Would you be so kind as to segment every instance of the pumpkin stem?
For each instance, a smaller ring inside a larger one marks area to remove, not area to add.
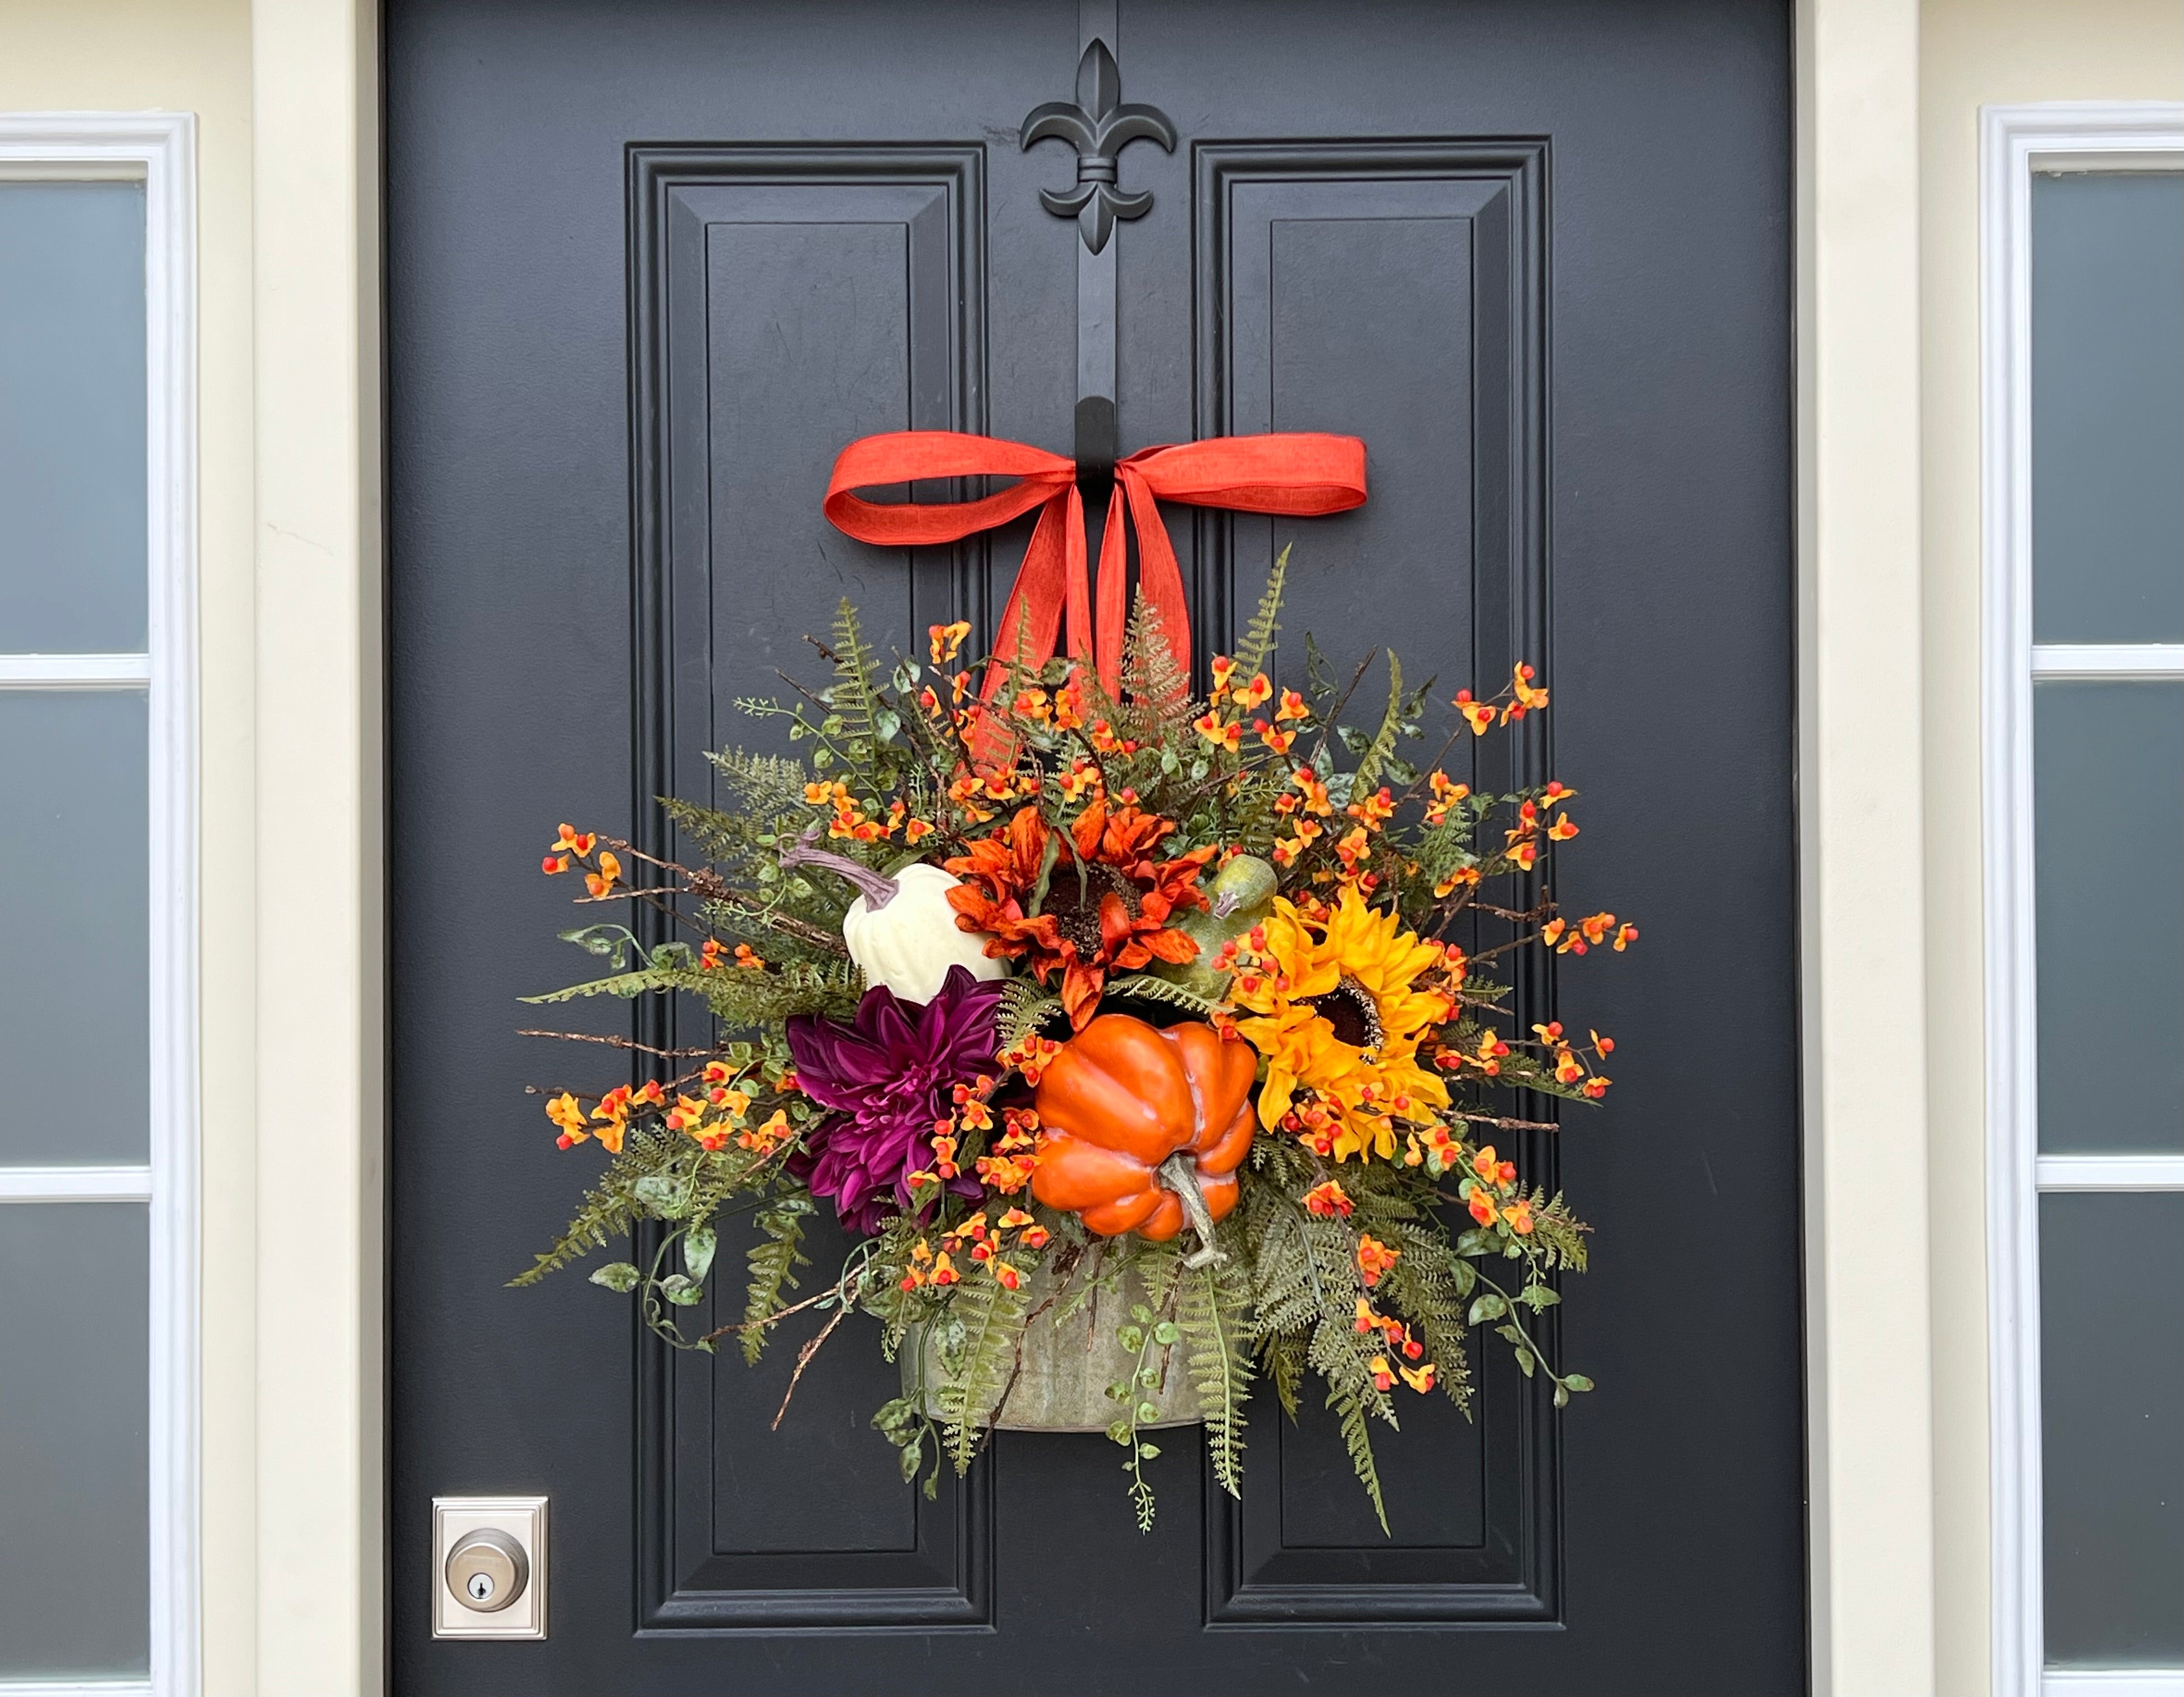
[[[899,891],[898,881],[849,858],[814,846],[813,840],[818,826],[814,825],[778,857],[783,869],[808,864],[833,872],[855,887],[865,899],[867,912],[877,912],[887,906]]]
[[[1162,1162],[1156,1173],[1160,1183],[1177,1195],[1201,1240],[1201,1248],[1184,1260],[1183,1265],[1192,1269],[1228,1259],[1217,1246],[1214,1226],[1197,1177],[1195,1164],[1186,1152],[1176,1151]]]

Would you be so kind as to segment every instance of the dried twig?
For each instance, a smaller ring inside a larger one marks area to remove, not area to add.
[[[547,1038],[596,1043],[665,1058],[692,1058],[712,1055],[716,1051],[710,1047],[665,1049],[646,1044],[622,1037],[540,1029],[521,1029],[515,1033],[519,1036]]]
[[[838,1294],[837,1288],[832,1286],[796,1303],[755,1319],[727,1324],[703,1335],[705,1342],[733,1333],[738,1334],[772,1326],[792,1315],[834,1299]]]
[[[825,1326],[801,1349],[782,1402],[772,1422],[772,1429],[777,1430],[806,1367],[830,1334],[843,1321],[850,1310],[846,1303],[829,1318]]]

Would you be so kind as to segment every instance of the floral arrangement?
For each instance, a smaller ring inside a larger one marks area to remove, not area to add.
[[[1638,932],[1607,911],[1565,917],[1544,892],[1550,856],[1578,832],[1563,784],[1480,794],[1442,768],[1468,742],[1547,708],[1548,693],[1524,664],[1497,695],[1457,694],[1455,723],[1432,762],[1412,764],[1431,686],[1410,689],[1393,654],[1378,721],[1348,716],[1373,655],[1343,683],[1311,643],[1302,691],[1269,679],[1286,553],[1234,657],[1214,659],[1203,699],[1141,598],[1112,681],[1082,661],[964,660],[967,624],[933,627],[924,662],[877,658],[845,602],[827,644],[828,686],[744,710],[782,721],[802,759],[729,750],[714,756],[721,804],[668,800],[687,864],[563,826],[543,869],[582,876],[585,904],[638,903],[662,942],[605,923],[562,933],[605,962],[606,973],[536,1001],[682,993],[702,999],[722,1037],[716,1045],[649,1050],[626,1038],[585,1038],[638,1051],[644,1082],[543,1091],[562,1148],[596,1143],[610,1159],[564,1236],[517,1282],[528,1283],[627,1232],[645,1252],[593,1271],[672,1344],[760,1356],[773,1332],[802,1316],[810,1327],[789,1385],[851,1312],[871,1315],[905,1386],[873,1419],[930,1494],[943,1456],[962,1470],[1006,1408],[1039,1337],[1100,1314],[1118,1371],[1103,1399],[1143,1526],[1154,1512],[1142,1466],[1178,1403],[1203,1420],[1219,1482],[1238,1490],[1248,1393],[1262,1379],[1292,1416],[1315,1374],[1384,1527],[1369,1422],[1397,1423],[1401,1396],[1440,1394],[1468,1408],[1467,1331],[1490,1324],[1560,1406],[1591,1383],[1548,1360],[1539,1317],[1559,1299],[1554,1275],[1585,1266],[1585,1227],[1496,1147],[1554,1127],[1537,1104],[1601,1099],[1613,1042],[1547,1021],[1518,1030],[1502,972],[1518,951],[1624,950]],[[755,1225],[739,1317],[693,1336],[683,1321],[715,1282],[719,1223],[740,1213]],[[805,1293],[798,1275],[822,1203],[855,1241],[838,1277]]]

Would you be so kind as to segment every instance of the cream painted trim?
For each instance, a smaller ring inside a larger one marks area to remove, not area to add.
[[[189,113],[53,112],[0,114],[0,178],[142,181],[146,192],[148,655],[17,656],[0,664],[9,687],[142,687],[148,691],[149,881],[149,1136],[148,1167],[92,1175],[80,1169],[11,1174],[7,1201],[120,1200],[122,1186],[148,1203],[149,1686],[160,1697],[194,1697],[200,1683],[200,1315],[198,1198],[202,1110],[198,1087],[198,604],[196,122]]]
[[[1987,1196],[1992,1690],[2004,1697],[2037,1697],[2043,1682],[2037,1174],[2032,750],[2032,687],[2037,665],[2040,676],[2163,675],[2160,648],[2035,648],[2031,640],[2031,180],[2042,169],[2173,167],[2184,154],[2184,103],[2098,102],[1992,106],[1981,109],[1981,363],[1983,835],[1986,979]]]
[[[1800,915],[1803,1004],[1813,1689],[1855,1697],[1919,1697],[1935,1689],[1935,1602],[1924,925],[1922,741],[1919,21],[1918,0],[1802,0],[1799,6]]]
[[[269,1697],[374,1697],[384,1689],[383,1138],[383,922],[378,19],[373,0],[259,0],[252,13],[256,483],[257,1102],[257,1689]]]

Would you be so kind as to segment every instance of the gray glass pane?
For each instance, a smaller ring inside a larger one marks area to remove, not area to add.
[[[2044,643],[2184,642],[2184,172],[2119,172],[2036,177],[2032,186],[2032,494],[2035,640]]]
[[[142,1204],[74,1203],[0,1206],[0,1679],[144,1674],[148,1654],[147,1210]]]
[[[2049,1193],[2041,1197],[2042,1436],[2047,1659],[2059,1666],[2184,1666],[2184,1194],[2172,1193]]]
[[[0,1166],[143,1162],[148,1149],[148,923],[147,702],[141,692],[0,692],[0,834],[12,869],[0,884]]]
[[[141,651],[147,647],[147,415],[143,186],[131,182],[0,182],[0,652]]]
[[[2184,1152],[2184,683],[2055,683],[2035,686],[2035,751],[2039,1146],[2047,1152]]]

